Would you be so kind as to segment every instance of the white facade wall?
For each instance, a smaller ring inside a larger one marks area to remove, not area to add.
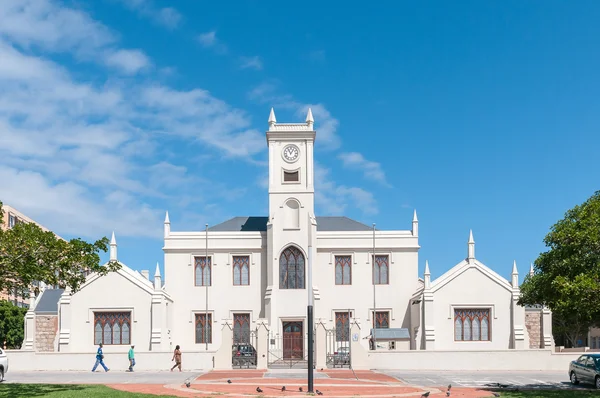
[[[135,345],[137,351],[142,352],[150,351],[152,294],[153,288],[149,281],[145,284],[132,275],[133,271],[128,269],[110,273],[103,277],[91,276],[92,281],[84,285],[82,289],[71,296],[70,304],[60,310],[69,312],[69,316],[61,315],[59,322],[59,330],[64,329],[70,330],[68,345],[61,345],[60,350],[64,352],[93,352],[97,347],[94,343],[94,311],[131,312],[131,344]],[[107,353],[125,352],[129,349],[129,345],[105,345],[103,350]],[[70,326],[61,323],[70,318]],[[165,338],[168,338],[166,330],[168,325],[164,325]],[[165,300],[164,305],[170,304],[169,300]],[[163,349],[168,350],[168,344]],[[166,318],[162,321],[166,323]]]
[[[508,287],[500,284],[496,281],[489,278],[474,266],[464,271],[449,283],[444,285],[434,292],[434,315],[436,335],[436,342],[435,346],[437,350],[502,350],[511,348],[511,292]],[[490,323],[489,327],[490,341],[455,341],[454,330],[454,310],[459,308],[490,309]]]
[[[379,284],[373,289],[372,265],[373,241],[371,232],[327,232],[317,233],[318,239],[317,261],[313,273],[314,284],[319,290],[320,300],[316,302],[315,317],[331,328],[335,328],[335,312],[344,312],[350,309],[353,317],[361,320],[370,330],[372,326],[373,296],[374,289],[376,311],[389,311],[390,328],[410,328],[409,301],[414,292],[415,285],[414,281],[418,278],[418,239],[412,236],[410,231],[376,231],[376,255],[389,255],[389,284],[383,285]],[[352,259],[352,285],[335,285],[335,255],[350,255]],[[362,340],[363,345],[368,348],[368,340]]]
[[[212,317],[212,343],[208,345],[208,350],[217,350],[221,345],[221,327],[225,320],[232,319],[234,313],[250,313],[250,322],[256,322],[264,312],[263,297],[266,286],[266,262],[264,244],[264,233],[256,232],[240,233],[208,232],[208,255],[212,262],[211,286],[208,287],[208,310]],[[205,233],[172,232],[165,240],[165,274],[166,286],[174,303],[172,311],[173,327],[172,334],[173,346],[177,344],[191,350],[206,350],[206,344],[196,344],[195,331],[195,313],[206,313],[206,286],[195,286],[195,274],[194,257],[204,257],[206,253],[206,242]],[[249,286],[234,286],[232,255],[250,255]]]

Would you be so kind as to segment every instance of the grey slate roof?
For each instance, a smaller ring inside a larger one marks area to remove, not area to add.
[[[377,340],[381,339],[382,340],[391,340],[410,339],[410,335],[407,328],[379,328],[375,329],[371,329],[371,335],[373,335],[373,331],[375,331],[375,339]]]
[[[235,217],[209,228],[209,231],[222,232],[257,232],[266,231],[266,225],[268,221],[268,217],[250,216],[252,217]],[[316,217],[317,221],[317,231],[372,231],[371,227],[346,217],[334,216],[326,216],[324,217]]]
[[[39,301],[34,310],[35,314],[58,314],[58,304],[60,297],[64,291],[64,289],[47,289],[43,292]]]

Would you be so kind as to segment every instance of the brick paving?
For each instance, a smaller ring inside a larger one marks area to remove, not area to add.
[[[281,372],[281,377],[264,377],[268,372],[255,370],[213,371],[200,376],[192,381],[189,389],[183,384],[154,385],[140,384],[113,384],[108,387],[124,391],[161,395],[168,395],[180,397],[209,397],[213,396],[234,397],[269,397],[308,396],[306,382],[303,378],[294,378]],[[314,389],[322,392],[323,396],[334,397],[420,397],[424,392],[429,391],[431,397],[445,397],[445,387],[430,388],[408,385],[393,377],[384,374],[371,371],[329,370],[315,373]],[[473,388],[452,388],[451,397],[476,398],[490,397],[494,395],[491,392]],[[262,394],[256,391],[257,386],[263,389]],[[286,391],[281,391],[281,386],[286,386]],[[299,392],[299,387],[303,388],[303,392]],[[231,379],[231,383],[226,382]]]

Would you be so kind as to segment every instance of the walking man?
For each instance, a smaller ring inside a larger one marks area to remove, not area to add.
[[[103,354],[102,347],[103,345],[100,343],[97,350],[95,366],[94,364],[92,371],[94,373],[99,364],[104,368],[105,372],[109,372],[109,368],[105,365],[103,360],[104,356]]]
[[[129,370],[131,372],[133,372],[133,368],[135,365],[136,364],[134,356],[134,345],[131,345],[131,347],[128,353],[128,358],[130,363]]]

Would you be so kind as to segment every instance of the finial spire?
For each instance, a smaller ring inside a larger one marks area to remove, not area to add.
[[[154,276],[154,290],[159,292],[162,287],[160,270],[159,265],[159,264],[157,261],[156,270]]]
[[[473,238],[473,234],[471,229],[470,232],[468,244],[468,260],[472,260],[475,259],[475,242]]]
[[[511,279],[511,284],[513,288],[517,288],[518,286],[518,273],[517,269],[516,260],[515,261],[514,259],[513,264]]]
[[[307,113],[306,119],[305,121],[310,124],[314,123],[314,120],[311,108],[309,106]]]
[[[275,113],[273,108],[271,108],[271,109],[268,121],[269,123],[269,125],[273,125],[277,122],[276,120]]]
[[[164,237],[165,239],[169,237],[171,229],[170,226],[170,221],[168,211],[166,213],[164,224]]]
[[[533,263],[530,263],[530,266],[529,275],[533,276],[534,274],[534,270]]]
[[[113,230],[110,244],[110,253],[109,260],[112,261],[117,261],[117,245],[114,231]]]
[[[414,237],[418,237],[418,221],[416,209],[414,211],[412,223],[412,234]]]
[[[430,275],[430,271],[428,263],[428,260],[426,260],[425,269],[424,275]]]
[[[431,287],[431,279],[430,272],[429,268],[428,261],[426,260],[424,276],[424,289],[430,289]]]

